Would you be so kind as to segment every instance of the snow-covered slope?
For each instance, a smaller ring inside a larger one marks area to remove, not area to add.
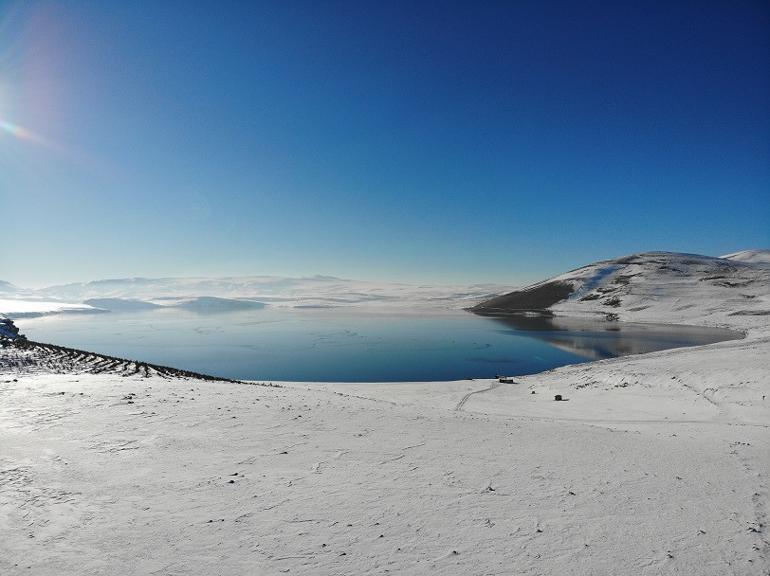
[[[770,250],[766,249],[757,249],[755,250],[745,250],[722,256],[722,258],[741,262],[766,265],[770,266]]]
[[[51,347],[0,348],[0,575],[75,576],[104,574],[265,575],[313,576],[390,574],[460,576],[488,574],[642,576],[646,575],[767,576],[770,556],[767,528],[770,466],[768,381],[760,363],[767,357],[770,339],[748,339],[574,366],[520,379],[511,385],[485,379],[425,384],[254,386],[179,378],[129,362],[106,361],[87,353],[63,355]],[[555,392],[570,401],[553,402]]]
[[[770,313],[770,268],[752,261],[744,261],[739,258],[719,258],[689,254],[662,252],[647,252],[588,265],[526,288],[485,301],[471,309],[475,312],[485,314],[508,313],[525,310],[549,310],[557,314],[571,315],[600,314],[613,319],[729,326],[746,330],[768,325],[767,317]]]
[[[0,280],[0,294],[14,294],[19,292],[18,288],[9,282]]]

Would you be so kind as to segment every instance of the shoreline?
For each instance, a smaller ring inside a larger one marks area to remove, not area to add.
[[[389,572],[407,574],[635,574],[656,573],[719,575],[730,572],[764,576],[770,563],[770,545],[767,537],[770,404],[757,396],[768,387],[763,373],[751,360],[770,352],[770,338],[732,341],[563,367],[506,385],[490,380],[403,384],[242,386],[180,378],[41,372],[0,376],[0,506],[6,517],[0,528],[2,574],[81,575],[130,572],[204,575],[214,573],[364,574]],[[745,386],[709,392],[727,374]],[[553,393],[563,393],[569,402],[553,402]]]
[[[193,371],[180,367],[152,363],[141,360],[106,354],[85,349],[29,340],[23,337],[17,342],[24,342],[59,352],[62,359],[66,354],[73,358],[85,356],[96,357],[118,364],[140,366],[144,369],[167,374],[177,373],[206,380],[221,380],[237,382],[273,382],[277,384],[284,382],[300,382],[310,384],[378,384],[414,382],[421,383],[446,382],[445,377],[434,380],[351,380],[339,381],[275,379],[255,378],[235,378]],[[649,354],[660,351],[701,347],[717,343],[744,339],[762,335],[762,331],[755,327],[748,328],[736,322],[726,322],[718,324],[702,323],[663,322],[656,319],[646,320],[606,320],[589,311],[588,313],[564,313],[548,314],[549,319],[566,321],[575,320],[595,320],[603,325],[623,327],[643,326],[680,329],[724,330],[730,333],[728,338],[705,344],[687,344],[650,352],[630,352],[605,359],[619,358]],[[545,373],[562,367],[577,366],[594,363],[603,359],[589,359],[583,362],[568,364],[525,374],[514,374],[506,373],[500,375],[522,378]],[[503,314],[478,314],[469,310],[464,309],[461,311],[487,318],[506,318],[523,316],[518,312]],[[486,380],[491,376],[470,376],[449,381]],[[517,327],[513,328],[524,333],[530,331],[526,328]],[[13,339],[7,334],[0,333],[0,338]],[[569,328],[556,329],[556,331],[569,331]],[[550,346],[557,346],[549,341]]]
[[[671,321],[698,326],[718,322],[746,333],[743,338],[581,363],[514,378],[512,385],[489,379],[409,383],[326,383],[284,382],[271,386],[200,380],[160,370],[141,374],[131,362],[87,354],[69,365],[54,349],[0,349],[0,571],[3,575],[82,576],[121,573],[207,576],[212,573],[317,575],[362,574],[620,575],[675,574],[766,576],[770,568],[770,379],[770,315],[730,315],[743,310],[762,312],[769,299],[758,285],[750,309],[743,300],[724,302],[715,297],[696,310],[672,297],[640,312],[618,310],[621,321]],[[12,354],[24,355],[25,370],[17,370]],[[561,316],[578,306],[569,302],[555,311]],[[625,305],[638,308],[641,295]]]

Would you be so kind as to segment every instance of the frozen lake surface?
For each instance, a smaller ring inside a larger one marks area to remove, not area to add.
[[[677,347],[705,344],[741,336],[729,330],[679,326],[623,323],[580,319],[516,317],[480,317],[464,311],[393,312],[356,309],[267,309],[210,313],[176,309],[61,315],[17,320],[17,324],[30,339],[231,378],[268,381],[382,382],[395,381],[440,381],[535,373],[568,364]]]

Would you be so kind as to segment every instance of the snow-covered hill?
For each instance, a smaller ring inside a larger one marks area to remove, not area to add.
[[[612,319],[659,322],[725,325],[747,329],[767,325],[770,312],[770,269],[761,262],[763,251],[750,251],[722,258],[680,253],[647,252],[591,264],[539,283],[483,302],[472,308],[474,312],[485,314],[509,313],[526,310],[548,310],[556,314],[573,315],[600,314]]]
[[[8,282],[0,280],[0,295],[9,294],[16,294],[20,291],[19,288]]]
[[[737,261],[756,264],[761,264],[770,266],[770,250],[764,249],[758,249],[756,250],[746,250],[733,253],[722,256],[722,258]]]

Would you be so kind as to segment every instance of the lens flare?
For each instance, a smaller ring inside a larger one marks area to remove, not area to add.
[[[95,160],[91,155],[87,154],[75,146],[62,144],[16,124],[0,118],[0,141],[2,140],[3,134],[7,134],[19,141],[29,143],[44,148],[70,160],[78,162],[87,162],[91,163]]]
[[[36,134],[22,127],[7,121],[0,119],[0,130],[11,135],[20,140],[27,141],[46,146],[50,146],[50,144],[47,140]]]

